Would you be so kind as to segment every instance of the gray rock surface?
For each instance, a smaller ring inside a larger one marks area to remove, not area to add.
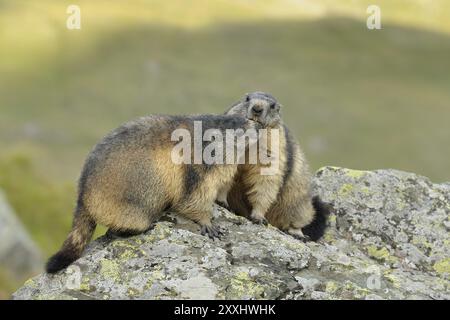
[[[224,238],[214,241],[200,235],[198,226],[189,221],[170,215],[157,223],[153,229],[144,234],[126,239],[102,237],[92,243],[82,258],[66,270],[52,276],[43,274],[27,281],[14,295],[15,299],[275,299],[449,299],[450,249],[450,184],[432,184],[427,178],[395,170],[359,171],[325,166],[317,172],[314,181],[314,191],[332,205],[333,210],[326,235],[319,243],[303,243],[270,226],[256,225],[219,207],[214,208],[214,222],[225,231]]]
[[[41,271],[43,261],[40,251],[30,237],[25,229],[16,216],[14,212],[7,202],[4,195],[0,190],[0,269],[13,277],[22,281],[24,277],[28,277]]]

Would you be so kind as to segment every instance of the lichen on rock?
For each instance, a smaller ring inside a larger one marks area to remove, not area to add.
[[[331,205],[332,213],[329,219],[329,227],[323,239],[316,243],[312,242],[304,243],[272,227],[257,225],[218,206],[214,206],[214,221],[225,233],[220,240],[212,240],[199,234],[198,225],[172,214],[166,217],[144,234],[125,239],[104,236],[91,243],[83,256],[70,268],[55,275],[42,274],[28,281],[14,294],[13,299],[409,299],[450,299],[449,243],[450,184],[433,184],[426,178],[414,174],[391,170],[363,171],[332,167],[323,167],[314,176],[314,192]]]

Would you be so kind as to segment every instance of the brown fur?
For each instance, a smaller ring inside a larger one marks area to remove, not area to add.
[[[280,130],[280,142],[278,150],[270,150],[274,152],[279,152],[280,163],[278,172],[274,175],[260,175],[261,164],[251,165],[246,164],[239,167],[235,180],[227,196],[227,205],[234,212],[250,218],[256,222],[263,222],[265,218],[271,224],[299,238],[304,238],[302,228],[311,224],[315,217],[316,213],[312,203],[311,186],[311,177],[307,163],[299,145],[291,135],[285,125],[280,121],[274,128]],[[252,102],[241,101],[231,107],[226,114],[245,114],[252,105]],[[263,93],[255,93],[258,99],[272,103],[276,100],[271,96]]]
[[[62,269],[78,258],[89,241],[97,223],[106,226],[113,232],[135,234],[145,231],[160,217],[162,212],[168,210],[181,214],[200,224],[202,231],[212,237],[217,236],[218,232],[212,225],[211,220],[213,204],[220,190],[229,188],[237,171],[237,165],[179,164],[173,162],[171,156],[172,148],[179,142],[171,141],[171,133],[178,128],[186,128],[193,134],[193,121],[202,121],[203,129],[214,128],[224,131],[228,129],[238,129],[259,128],[259,124],[239,116],[224,116],[203,115],[189,117],[167,116],[150,116],[127,123],[113,131],[97,144],[88,157],[80,177],[78,201],[72,230],[59,252],[50,259],[47,265],[47,271],[52,273]]]

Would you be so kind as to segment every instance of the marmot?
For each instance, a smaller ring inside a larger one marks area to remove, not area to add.
[[[329,209],[317,196],[312,198],[311,189],[311,177],[307,163],[300,146],[281,120],[273,123],[272,128],[279,130],[279,146],[269,152],[279,152],[279,170],[274,175],[260,175],[261,164],[245,164],[239,166],[237,175],[224,203],[230,209],[236,213],[243,215],[258,223],[269,223],[290,234],[300,239],[317,241],[324,233]],[[263,119],[265,113],[272,109],[280,110],[280,105],[272,95],[262,92],[257,92],[246,95],[244,99],[231,106],[225,114],[239,114],[245,116],[249,114],[249,110],[260,112]]]
[[[46,267],[47,273],[54,273],[66,267],[80,257],[92,236],[97,224],[105,225],[110,231],[125,234],[136,234],[146,231],[155,220],[160,217],[161,213],[169,210],[184,215],[201,225],[201,233],[216,238],[220,231],[211,224],[213,202],[230,188],[237,170],[237,164],[208,164],[203,161],[197,164],[175,164],[171,155],[178,141],[173,141],[172,134],[177,129],[185,129],[189,133],[195,133],[196,120],[200,122],[203,130],[214,129],[224,133],[229,129],[260,129],[263,124],[238,115],[160,116],[144,117],[124,124],[110,133],[95,146],[86,159],[79,181],[77,201],[71,230],[61,249],[48,260]],[[279,121],[279,113],[275,110],[264,115],[268,124]],[[200,141],[201,150],[205,148],[204,142]],[[199,142],[194,139],[193,144]]]

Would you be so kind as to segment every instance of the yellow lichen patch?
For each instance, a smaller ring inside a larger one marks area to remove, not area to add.
[[[146,254],[143,250],[139,249],[137,244],[130,243],[129,241],[117,240],[119,241],[113,241],[112,246],[119,249],[119,258],[125,260],[138,257],[138,253],[144,255]]]
[[[24,284],[25,287],[35,287],[36,285],[36,284],[33,278],[26,280]]]
[[[124,247],[129,248],[134,248],[134,246],[129,242],[131,241],[125,240],[116,240],[111,243],[112,248],[113,247],[117,247],[120,248]]]
[[[140,293],[140,291],[138,289],[134,288],[128,288],[127,293],[129,297],[135,297],[139,295]]]
[[[361,192],[367,195],[368,194],[370,194],[370,189],[367,187],[363,187],[362,189],[361,187]]]
[[[115,262],[110,260],[103,259],[100,264],[101,266],[100,274],[106,278],[111,278],[115,280],[121,279],[120,278],[120,269],[119,265]]]
[[[169,236],[171,232],[171,230],[169,227],[166,223],[157,223],[150,234],[144,236],[144,240],[147,242],[153,242],[167,238],[168,234]]]
[[[156,266],[154,270],[150,275],[145,285],[145,289],[150,289],[155,281],[164,279],[164,274],[161,270],[159,266]]]
[[[344,184],[339,191],[339,193],[341,196],[345,196],[349,194],[353,189],[353,185],[349,184]]]
[[[450,274],[450,258],[446,258],[442,260],[437,262],[433,265],[433,269],[437,272],[441,274],[448,273],[446,274]]]
[[[84,277],[80,285],[80,290],[83,291],[90,291],[90,284],[89,279],[88,277]]]
[[[334,281],[329,281],[326,283],[325,290],[325,291],[329,293],[333,293],[337,291],[339,287]]]
[[[361,287],[351,282],[347,281],[346,282],[343,289],[353,293],[354,298],[359,299],[360,299],[366,296],[370,293],[370,290]]]
[[[335,239],[332,232],[326,232],[324,236],[324,238],[325,242],[330,243],[336,242],[335,241]]]
[[[325,232],[325,233],[323,237],[324,241],[331,244],[332,243],[336,242],[336,235],[334,231],[330,228]]]
[[[355,178],[359,178],[363,176],[368,172],[365,171],[349,169],[344,169],[345,174],[350,177]]]
[[[138,256],[134,250],[130,249],[125,249],[119,256],[119,258],[123,260],[128,260],[134,258],[136,258]]]
[[[244,272],[238,272],[232,280],[231,278],[231,285],[229,291],[230,297],[238,298],[249,297],[261,298],[264,292],[264,288],[260,285],[252,280],[248,273]]]
[[[395,288],[399,288],[401,287],[401,283],[400,281],[397,277],[390,273],[390,271],[386,271],[384,274],[384,278],[385,278],[391,282]]]
[[[378,260],[385,261],[391,263],[393,263],[397,261],[397,258],[393,256],[391,256],[387,248],[383,247],[380,249],[374,246],[369,246],[368,249],[368,255]]]

